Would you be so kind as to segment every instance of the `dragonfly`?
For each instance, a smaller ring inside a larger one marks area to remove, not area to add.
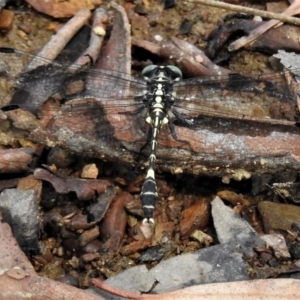
[[[146,177],[142,187],[140,196],[142,203],[144,215],[144,222],[154,223],[153,214],[158,197],[157,187],[155,177],[155,165],[158,139],[159,133],[164,125],[168,124],[170,134],[175,141],[189,145],[188,136],[183,140],[178,139],[175,128],[176,124],[193,128],[199,117],[209,117],[228,118],[253,122],[293,126],[297,124],[297,115],[288,109],[282,111],[274,110],[274,107],[295,107],[295,96],[286,83],[282,80],[283,73],[264,74],[254,77],[248,77],[237,74],[231,74],[224,76],[215,76],[184,79],[181,70],[175,66],[164,66],[150,65],[144,68],[138,77],[112,70],[99,69],[95,67],[52,61],[42,57],[31,55],[22,51],[10,48],[0,48],[0,82],[2,87],[0,94],[4,99],[8,98],[8,106],[3,107],[3,111],[19,107],[36,114],[47,99],[56,95],[61,95],[60,99],[91,98],[99,100],[103,109],[102,113],[108,117],[111,113],[130,116],[134,118],[142,115],[147,128],[146,140],[140,151],[150,147]],[[73,105],[69,111],[71,115],[80,113],[81,106]],[[108,137],[115,133],[109,131],[99,130]]]

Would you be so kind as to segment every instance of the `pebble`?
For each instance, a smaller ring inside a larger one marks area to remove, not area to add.
[[[87,230],[82,233],[79,238],[79,244],[82,248],[83,247],[98,237],[100,233],[99,227],[97,226],[95,226],[95,227],[89,230]]]
[[[195,239],[201,244],[208,246],[212,243],[213,243],[213,238],[207,234],[200,230],[195,230],[191,235],[190,237]]]
[[[5,31],[9,31],[12,27],[14,19],[14,12],[9,10],[3,9],[0,13],[0,31],[5,32]]]
[[[84,166],[84,167],[81,174],[81,178],[92,179],[96,179],[99,173],[99,171],[95,164],[91,164]]]
[[[217,196],[211,203],[212,207],[212,215],[215,229],[217,233],[218,239],[221,243],[225,243],[229,242],[233,240],[238,240],[243,241],[246,239],[251,237],[256,234],[253,228],[244,220],[229,207],[225,205],[221,199]]]
[[[194,231],[198,229],[203,229],[207,226],[209,219],[210,214],[209,211],[209,205],[208,201],[204,199],[200,199],[198,202],[186,209],[182,212],[182,217],[180,223],[180,231],[182,238],[187,237]]]
[[[217,194],[220,198],[229,202],[233,205],[241,204],[247,206],[251,204],[248,200],[246,200],[242,194],[236,194],[235,192],[228,190],[224,190],[217,193]]]
[[[40,246],[39,239],[40,227],[38,222],[39,216],[38,201],[37,196],[35,191],[31,189],[27,190],[17,189],[5,189],[0,195],[0,209],[3,215],[3,220],[10,224],[14,233],[14,236],[18,242],[23,251],[27,252],[29,251],[36,252],[40,252]]]
[[[278,203],[275,203],[267,201],[263,201],[258,204],[258,209],[260,214],[263,221],[264,229],[267,234],[272,231],[281,230],[286,231],[291,229],[291,225],[294,223],[299,223],[300,207],[294,205]]]
[[[279,234],[267,234],[269,235],[264,235],[260,236],[266,243],[267,245],[273,249],[274,254],[277,259],[288,259],[291,257],[289,252],[284,238],[283,235]]]

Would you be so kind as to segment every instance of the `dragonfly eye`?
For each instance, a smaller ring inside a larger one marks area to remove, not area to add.
[[[180,80],[181,80],[183,76],[181,70],[177,67],[172,65],[168,65],[167,67],[170,71],[171,69],[171,72],[174,77],[179,79]]]
[[[156,65],[150,65],[146,67],[142,70],[142,76],[149,76],[151,73],[152,72],[159,66]]]

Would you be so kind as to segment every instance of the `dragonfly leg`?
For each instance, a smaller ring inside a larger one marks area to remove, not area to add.
[[[152,131],[152,126],[149,126],[149,128],[147,134],[147,138],[145,144],[140,148],[139,155],[140,157],[140,155],[144,149],[148,146],[151,140],[153,129]]]
[[[169,118],[169,120],[168,124],[170,132],[174,140],[184,144],[188,145],[190,151],[193,151],[189,141],[188,140],[184,140],[178,139],[177,135],[176,135],[174,123],[173,124],[172,118]],[[181,116],[179,117],[184,119],[185,120],[182,115],[180,115],[177,111],[175,115],[177,117],[177,114]],[[192,125],[189,123],[182,121],[183,122],[186,124]],[[180,121],[182,120],[180,119],[178,118]],[[172,111],[173,113],[175,112],[173,111]]]
[[[193,119],[189,118],[188,118],[184,115],[180,113],[176,110],[173,107],[172,112],[178,120],[185,124],[191,126],[189,125],[193,125],[194,121]]]

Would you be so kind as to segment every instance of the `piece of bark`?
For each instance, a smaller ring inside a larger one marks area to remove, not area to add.
[[[57,192],[64,194],[69,192],[74,191],[80,200],[90,200],[96,196],[105,192],[108,187],[112,185],[109,181],[97,179],[91,180],[79,179],[59,176],[53,174],[46,170],[42,169],[36,169],[34,172],[34,178],[44,180],[50,182],[54,187]]]
[[[228,48],[230,52],[231,51],[235,51],[254,41],[256,39],[261,35],[271,28],[275,27],[276,25],[281,24],[281,22],[277,20],[271,20],[260,26],[251,32],[250,33],[247,37],[243,37],[230,44]],[[292,4],[281,14],[291,16],[296,15],[300,13],[300,1],[298,0],[292,2]],[[290,39],[290,36],[287,38]]]
[[[174,37],[169,41],[163,42],[160,46],[155,44],[148,41],[140,40],[136,38],[132,38],[132,45],[140,47],[148,51],[161,57],[166,60],[168,64],[176,64],[183,72],[185,74],[192,77],[205,76],[210,76],[215,75],[217,76],[226,75],[232,72],[227,69],[220,67],[216,65],[199,49],[193,45],[183,40]]]
[[[102,48],[101,54],[97,61],[95,65],[96,68],[107,70],[113,75],[115,74],[111,71],[117,71],[117,77],[122,72],[124,76],[131,73],[131,44],[130,25],[124,8],[118,5],[114,2],[112,2],[111,5],[114,9],[114,20],[113,27],[110,38],[103,49]],[[99,84],[99,79],[97,76],[93,77],[93,71],[88,78],[86,82],[86,89],[89,90],[89,96],[93,96],[97,98],[104,96],[99,93],[99,89],[97,88]],[[111,75],[110,79],[102,79],[101,85],[107,85],[107,91],[115,91],[115,84],[113,81],[117,79],[112,76]],[[129,81],[127,85],[129,88]]]
[[[108,186],[105,192],[105,193],[98,195],[96,199],[90,204],[86,207],[86,212],[89,216],[89,219],[93,221],[91,222],[97,224],[105,215],[110,205],[114,198],[116,192],[114,186]]]
[[[33,157],[33,155],[36,151],[35,149],[31,148],[20,148],[18,149],[14,149],[0,150],[0,173],[15,173],[19,172],[28,171],[30,170],[29,165],[32,161]]]
[[[280,49],[284,49],[287,51],[294,51],[299,52],[300,48],[297,38],[299,35],[300,30],[299,27],[288,25],[284,25],[277,28],[273,28],[264,33],[263,37],[260,37],[253,41],[252,43],[245,46],[246,49],[258,51],[265,53],[272,54],[276,53]],[[231,38],[233,36],[238,32],[244,32],[245,34],[249,34],[254,31],[261,26],[267,22],[258,22],[251,20],[236,19],[232,19],[219,26],[214,30],[211,33],[208,38],[208,43],[207,47],[206,52],[209,57],[216,57],[216,56]],[[289,32],[289,36],[286,35],[286,32]]]
[[[125,246],[123,246],[120,252],[122,255],[126,256],[131,255],[142,250],[147,249],[151,246],[152,242],[151,239],[147,239],[145,240],[135,241]]]
[[[83,290],[70,286],[70,285],[51,280],[47,278],[40,277],[36,275],[30,275],[24,274],[23,278],[18,279],[16,276],[11,276],[8,271],[0,276],[0,295],[1,299],[10,300],[19,300],[24,299],[24,294],[26,294],[27,299],[34,300],[40,300],[44,299],[51,300],[56,300],[60,299],[69,300],[101,300],[105,299],[98,295],[94,295]],[[18,272],[23,273],[23,269]]]
[[[78,11],[75,16],[66,23],[56,34],[57,35],[52,36],[51,40],[39,51],[38,56],[50,60],[54,60],[61,52],[67,44],[85,23],[87,22],[91,15],[90,11],[86,8]],[[38,58],[37,60],[33,59],[29,65],[27,66],[26,70],[30,70],[35,68],[41,64],[41,62]]]
[[[89,65],[91,62],[91,58],[95,62],[97,59],[104,40],[104,37],[106,33],[106,26],[108,22],[108,16],[107,11],[102,8],[97,8],[94,13],[94,15],[91,34],[90,41],[89,45],[85,52],[69,67],[69,70],[73,72],[77,70],[80,66]]]
[[[183,209],[182,215],[179,226],[180,228],[180,233],[182,238],[187,238],[191,233],[197,229],[202,229],[206,228],[207,225],[209,220],[210,215],[209,208],[209,204],[207,200],[205,199],[200,199],[197,203],[184,210]]]
[[[215,118],[211,118],[210,122],[203,123],[201,119],[199,124],[192,128],[175,126],[176,134],[179,140],[189,140],[190,147],[186,144],[175,141],[170,135],[167,128],[162,129],[158,140],[159,144],[155,169],[175,173],[191,173],[195,175],[204,174],[224,176],[238,180],[249,177],[253,174],[260,174],[267,173],[276,174],[284,170],[300,170],[300,127],[258,123],[252,121]],[[110,118],[113,122],[113,128],[107,121],[101,105],[94,100],[82,100],[74,102],[65,108],[55,120],[51,131],[38,129],[31,133],[31,137],[41,143],[51,146],[65,147],[76,152],[94,157],[142,166],[143,161],[137,161],[136,157],[145,140],[145,134],[141,134],[140,124],[143,124],[142,116],[125,116],[111,113]],[[74,104],[79,108],[74,111]],[[68,116],[71,109],[72,117]],[[127,147],[127,151],[122,150]]]
[[[109,209],[105,215],[102,221],[100,228],[101,234],[100,239],[105,243],[104,247],[105,251],[109,250],[110,251],[116,251],[120,245],[124,234],[127,222],[127,215],[124,209],[125,205],[132,200],[133,196],[126,192],[121,192],[115,196]]]
[[[100,233],[98,225],[93,228],[88,230],[86,230],[80,235],[78,239],[79,247],[83,247],[85,246],[94,240],[98,237]]]

